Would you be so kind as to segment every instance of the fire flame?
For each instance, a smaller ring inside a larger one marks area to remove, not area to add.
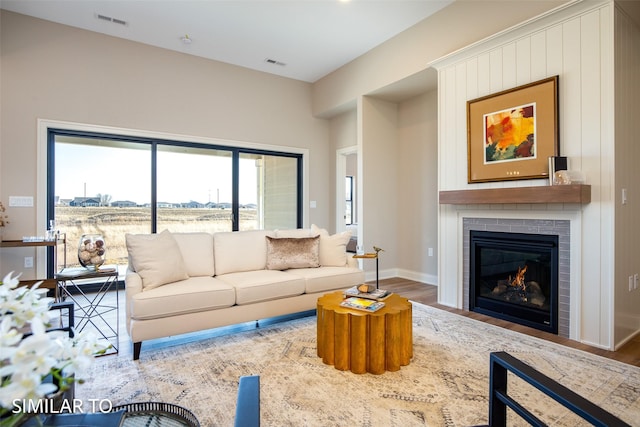
[[[524,277],[528,267],[526,265],[523,267],[518,267],[518,272],[514,279],[512,281],[510,277],[510,285],[516,287],[523,289],[527,288],[526,287]]]

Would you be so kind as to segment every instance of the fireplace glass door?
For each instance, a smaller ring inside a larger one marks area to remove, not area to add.
[[[471,231],[470,262],[470,310],[558,334],[558,236],[533,234],[478,231]]]

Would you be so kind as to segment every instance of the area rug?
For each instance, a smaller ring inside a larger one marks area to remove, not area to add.
[[[143,401],[161,401],[180,405],[192,411],[204,426],[233,426],[239,377],[245,375],[261,375],[261,420],[263,426],[470,426],[488,423],[488,380],[490,351],[505,351],[524,361],[632,425],[640,425],[640,368],[614,361],[426,306],[414,302],[413,319],[414,356],[410,364],[399,371],[379,375],[350,373],[325,364],[316,356],[316,317],[305,317],[248,331],[172,346],[143,350],[139,361],[133,361],[130,356],[110,356],[97,359],[83,384],[77,386],[76,397],[82,399],[109,399],[113,405]],[[588,425],[516,379],[510,386],[528,408],[550,425],[559,426]],[[527,425],[510,417],[509,426]]]

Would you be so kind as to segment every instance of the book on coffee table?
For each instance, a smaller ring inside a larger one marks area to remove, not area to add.
[[[375,289],[369,292],[363,292],[358,289],[358,284],[344,291],[344,298],[352,297],[356,297],[380,301],[385,299],[392,294],[391,292],[386,290],[380,289]]]
[[[385,303],[378,301],[356,297],[347,297],[340,305],[346,308],[351,308],[365,311],[370,312],[374,312],[380,309],[385,306]]]

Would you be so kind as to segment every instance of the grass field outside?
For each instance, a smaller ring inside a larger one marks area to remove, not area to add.
[[[78,254],[78,245],[83,234],[101,234],[104,238],[106,246],[106,265],[126,266],[128,262],[125,238],[126,233],[137,234],[147,234],[151,232],[151,208],[139,207],[76,207],[60,206],[55,208],[56,228],[66,235],[66,267],[79,267]],[[172,232],[212,232],[231,231],[232,226],[230,209],[205,208],[158,208],[157,232],[168,230]],[[258,228],[258,221],[256,209],[240,209],[240,230],[252,230]],[[60,252],[58,259],[61,266],[64,258]]]

